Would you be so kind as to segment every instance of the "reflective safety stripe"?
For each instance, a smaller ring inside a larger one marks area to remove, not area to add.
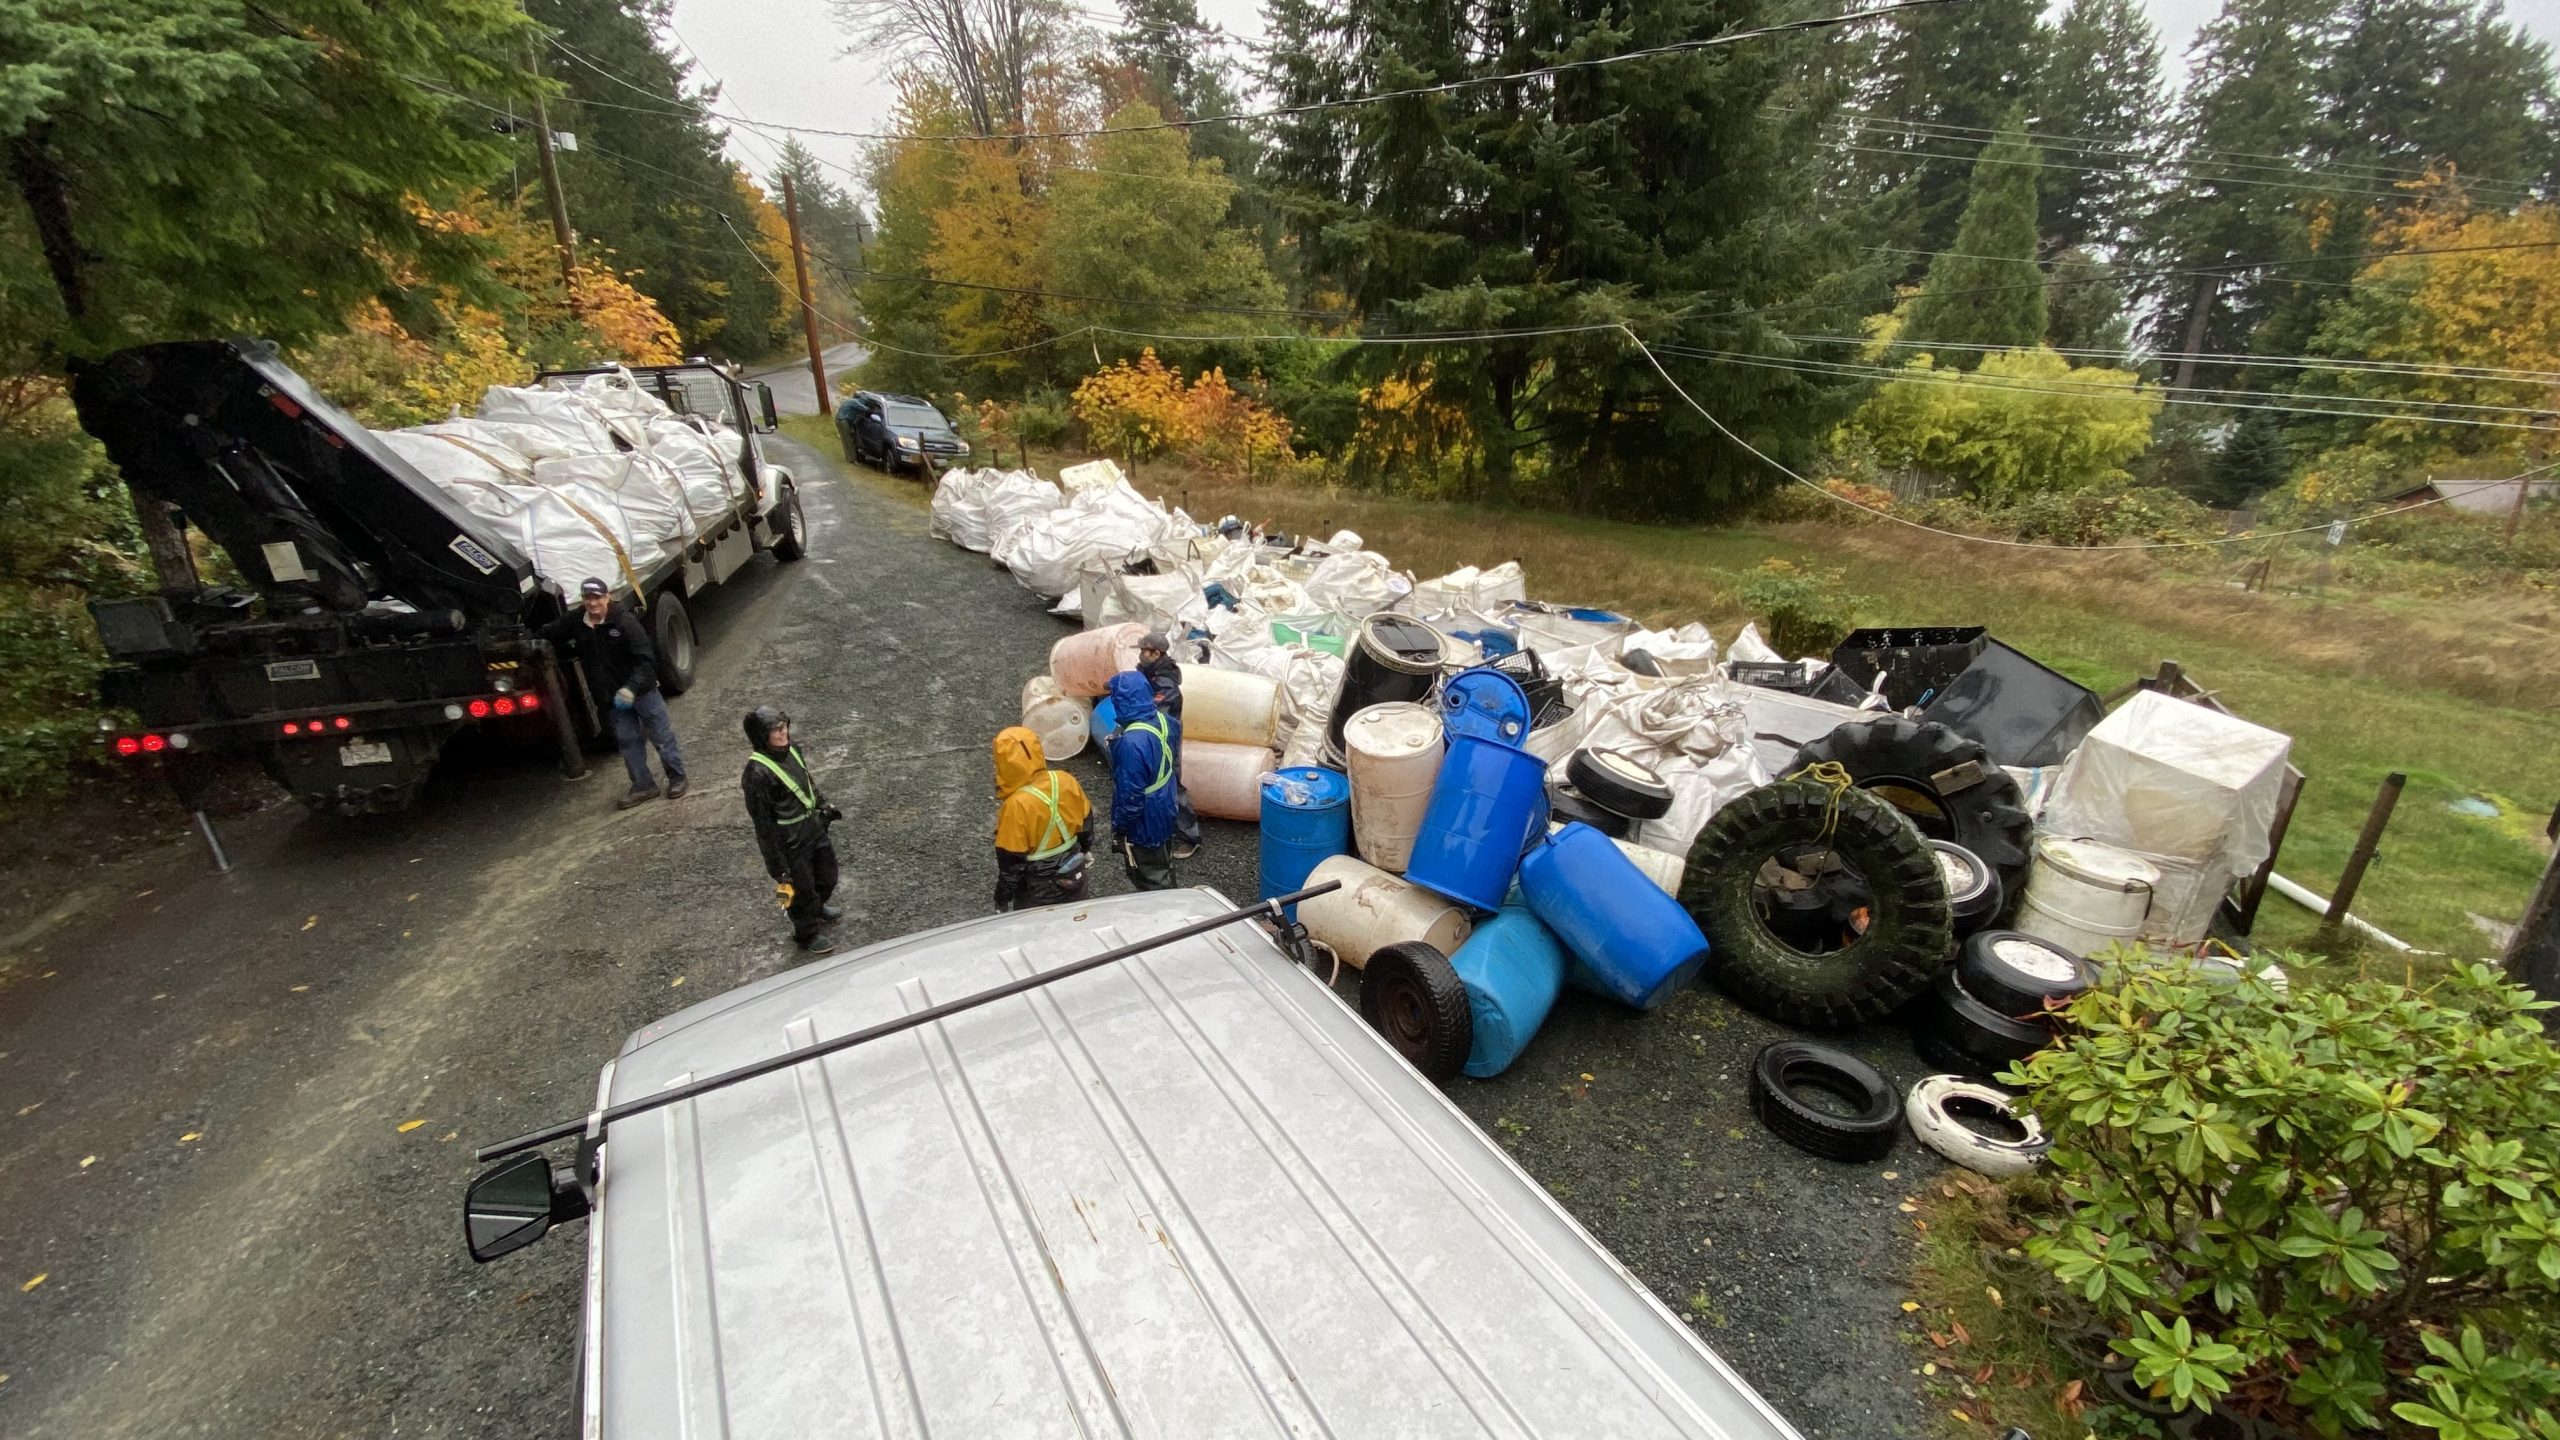
[[[1074,848],[1076,838],[1067,832],[1059,806],[1059,773],[1051,770],[1049,788],[1046,794],[1033,793],[1050,811],[1050,822],[1043,836],[1053,833],[1060,837],[1057,843],[1032,852],[1028,858],[1033,861],[1043,861],[1055,858]]]
[[[752,755],[753,760],[767,768],[802,806],[801,814],[788,817],[776,816],[776,824],[795,825],[813,817],[817,808],[813,791],[802,786],[791,774],[766,752],[760,749]],[[805,770],[805,762],[794,745],[788,750],[793,759],[800,762]]]
[[[1133,722],[1129,728],[1149,733],[1159,740],[1160,753],[1159,764],[1155,778],[1146,788],[1145,794],[1152,795],[1164,789],[1172,780],[1173,764],[1166,720],[1160,713],[1152,722]]]

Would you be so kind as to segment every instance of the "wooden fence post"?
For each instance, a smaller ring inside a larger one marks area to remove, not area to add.
[[[2324,943],[2334,942],[2349,913],[2350,907],[2406,782],[2405,772],[2391,772],[2385,777],[2332,897],[2317,934]]]

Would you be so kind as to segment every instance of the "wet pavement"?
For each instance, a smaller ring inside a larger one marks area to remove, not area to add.
[[[140,854],[100,873],[97,903],[27,939],[0,998],[0,1428],[11,1437],[438,1435],[496,1437],[571,1434],[582,1232],[482,1268],[463,1254],[458,1213],[471,1147],[586,1109],[597,1069],[635,1028],[686,1005],[795,962],[736,796],[745,708],[779,702],[848,821],[835,832],[846,875],[844,943],[861,944],[985,913],[991,892],[989,739],[1064,628],[998,569],[925,534],[925,513],[797,445],[770,442],[800,474],[813,536],[804,564],[764,559],[694,609],[702,643],[695,688],[670,704],[696,779],[690,796],[617,814],[618,764],[565,784],[540,748],[456,753],[413,813],[358,823],[276,807],[228,826],[235,871],[219,877],[194,847]],[[1898,1302],[1911,1242],[1894,1203],[1933,1168],[1909,1141],[1883,1166],[1836,1166],[1787,1150],[1749,1116],[1749,1058],[1779,1031],[1703,991],[1647,1018],[1570,995],[1518,1068],[1494,1082],[1458,1082],[1452,1096],[1809,1437],[1924,1434]],[[1254,830],[1209,821],[1210,847],[1183,877],[1246,898],[1255,885]],[[1859,1044],[1906,1083],[1919,1069],[1894,1039]],[[1078,771],[1105,794],[1097,759]]]

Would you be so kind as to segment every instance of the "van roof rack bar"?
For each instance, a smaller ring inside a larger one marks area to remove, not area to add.
[[[606,1127],[616,1121],[698,1097],[703,1094],[921,1026],[1207,932],[1264,915],[1285,926],[1283,908],[1338,890],[1342,882],[1329,881],[1187,924],[1180,928],[830,1039],[803,1049],[793,1050],[477,1149],[474,1160],[485,1162]]]

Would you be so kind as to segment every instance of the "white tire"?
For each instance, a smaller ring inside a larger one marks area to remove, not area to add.
[[[1957,1165],[1994,1178],[2008,1178],[2027,1173],[2040,1162],[2051,1145],[2035,1115],[2018,1111],[2013,1097],[1996,1088],[1953,1075],[1933,1075],[1916,1082],[1908,1094],[1905,1111],[1910,1128],[1924,1145]],[[1992,1113],[2016,1125],[2024,1135],[2015,1140],[1979,1133],[1955,1117],[1947,1108],[1952,1103]]]

